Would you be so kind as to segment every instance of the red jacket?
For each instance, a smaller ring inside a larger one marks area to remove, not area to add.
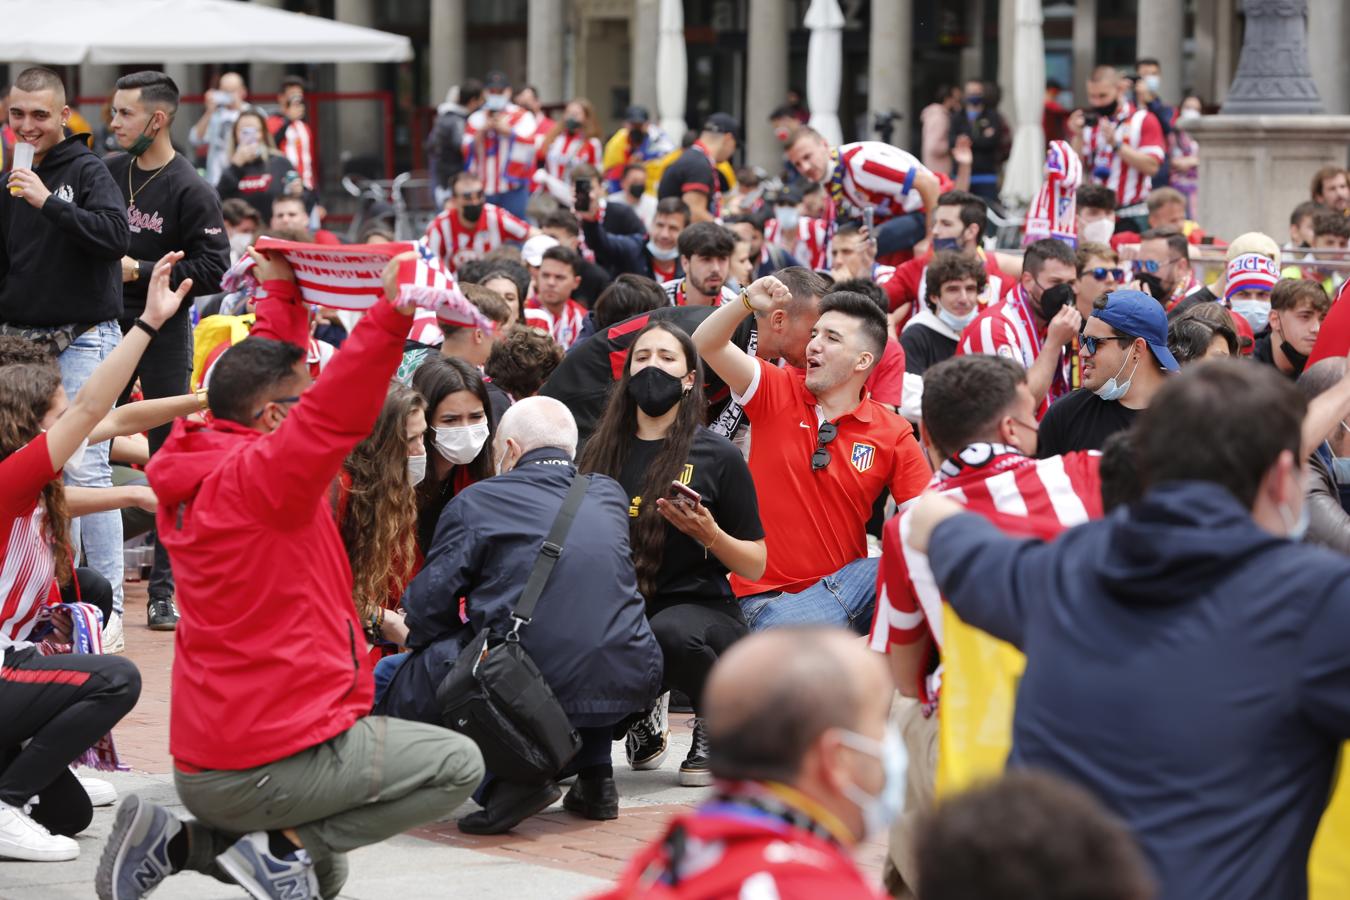
[[[326,495],[346,455],[373,429],[412,321],[382,301],[366,313],[324,374],[291,409],[281,427],[267,435],[222,419],[208,425],[180,420],[145,471],[160,501],[156,527],[174,565],[181,617],[175,636],[169,748],[176,761],[205,769],[246,769],[287,757],[345,731],[372,707],[373,681],[353,603],[351,570]],[[290,283],[269,282],[266,288],[279,300],[290,301],[295,289]]]

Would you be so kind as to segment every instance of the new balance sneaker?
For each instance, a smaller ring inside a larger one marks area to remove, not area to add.
[[[79,854],[79,845],[70,838],[52,834],[19,808],[0,803],[0,858],[38,862],[75,860]]]
[[[704,718],[698,717],[693,720],[693,731],[690,751],[681,765],[679,773],[679,782],[681,786],[700,787],[711,785],[713,781],[709,761],[709,745]]]
[[[667,754],[669,739],[668,712],[669,692],[659,697],[643,718],[630,726],[625,741],[626,756],[631,768],[640,771],[658,769]]]
[[[121,614],[115,612],[110,615],[109,620],[102,632],[103,654],[122,654],[125,650],[125,644],[123,624],[123,618]]]
[[[148,601],[147,612],[148,628],[153,631],[175,631],[179,618],[178,612],[172,598],[152,598]]]
[[[217,863],[256,900],[311,900],[319,897],[318,884],[311,860],[302,848],[282,858],[272,855],[267,832],[258,831],[244,835],[228,849],[216,857]]]
[[[110,806],[116,802],[118,794],[115,787],[110,783],[101,779],[77,776],[79,783],[88,795],[92,806],[97,807]]]
[[[132,794],[127,797],[118,808],[112,829],[101,856],[96,874],[95,884],[99,900],[137,900],[147,895],[178,868],[170,861],[169,843],[182,831],[183,824],[166,809]]]

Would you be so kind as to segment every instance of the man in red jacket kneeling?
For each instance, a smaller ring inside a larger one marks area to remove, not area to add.
[[[159,499],[158,528],[177,575],[182,617],[175,635],[170,736],[177,792],[196,820],[186,821],[133,794],[122,803],[95,881],[101,900],[141,898],[172,873],[189,868],[241,886],[256,898],[336,897],[347,876],[345,853],[449,814],[483,778],[481,754],[469,738],[436,726],[369,715],[373,694],[372,674],[352,597],[352,575],[326,495],[345,457],[373,428],[411,327],[411,305],[393,306],[395,259],[386,273],[386,297],[369,310],[313,387],[301,347],[253,335],[228,350],[213,368],[208,394],[212,423],[179,422],[146,473]],[[281,258],[257,257],[264,291],[273,298],[292,299],[297,291],[290,268]]]

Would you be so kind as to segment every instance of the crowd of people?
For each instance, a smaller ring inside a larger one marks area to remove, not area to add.
[[[0,517],[8,525],[0,587],[0,858],[73,860],[96,806],[117,802],[114,786],[71,768],[116,769],[115,727],[137,704],[141,676],[123,651],[123,544],[134,512],[153,513],[147,626],[174,633],[169,749],[186,819],[137,794],[121,798],[95,879],[99,897],[132,900],[184,869],[205,873],[263,898],[337,897],[347,878],[347,853],[477,803],[457,824],[467,834],[504,834],[555,803],[584,820],[620,817],[613,744],[634,771],[659,770],[671,747],[670,714],[687,709],[693,733],[677,782],[713,793],[635,859],[608,896],[879,897],[850,856],[859,843],[890,833],[884,887],[892,897],[1224,898],[1307,895],[1309,854],[1350,725],[1350,311],[1335,254],[1350,241],[1350,173],[1324,168],[1290,218],[1289,242],[1194,221],[1194,148],[1173,125],[1199,106],[1158,101],[1156,63],[1141,59],[1133,78],[1099,67],[1048,151],[1083,172],[1066,217],[1013,252],[985,240],[1006,133],[993,87],[972,81],[925,112],[922,155],[874,140],[831,146],[793,102],[771,113],[786,167],[782,176],[734,169],[742,123],[718,111],[677,148],[638,106],[606,142],[591,102],[573,97],[549,119],[534,92],[495,72],[452,89],[427,140],[441,211],[421,239],[387,252],[377,298],[359,311],[323,307],[285,247],[331,246],[300,79],[282,82],[275,115],[251,104],[238,74],[223,75],[191,132],[195,161],[171,143],[179,87],[161,72],[119,78],[99,154],[72,128],[61,77],[34,66],[8,88],[8,126],[34,153],[0,192]],[[451,687],[503,646],[522,657],[565,722],[565,757],[540,770],[475,731]],[[1025,665],[982,693],[987,667],[969,648],[995,639]],[[978,741],[959,729],[974,693],[991,711]],[[395,235],[374,225],[350,252],[374,254]],[[459,318],[438,317],[429,296],[457,298]]]

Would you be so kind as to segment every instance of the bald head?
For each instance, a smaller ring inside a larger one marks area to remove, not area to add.
[[[852,633],[840,630],[813,628],[782,628],[755,633],[737,643],[719,659],[706,686],[703,702],[710,743],[712,774],[722,779],[794,782],[807,753],[825,731],[834,728],[857,730],[863,718],[890,707],[891,681],[881,657],[865,648]]]
[[[518,456],[542,448],[555,448],[563,450],[571,457],[575,456],[578,437],[578,430],[572,414],[564,404],[553,398],[536,396],[522,399],[510,407],[502,417],[497,427],[497,441],[503,445],[510,439],[518,448]]]

